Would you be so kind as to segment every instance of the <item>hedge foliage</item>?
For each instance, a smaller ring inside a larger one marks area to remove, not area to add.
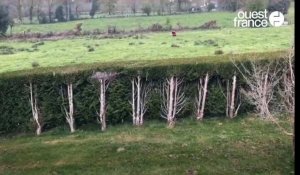
[[[75,71],[67,73],[56,73],[52,72],[37,74],[21,74],[5,76],[0,76],[0,133],[21,132],[33,130],[33,123],[29,98],[29,80],[37,87],[38,100],[38,104],[40,108],[44,124],[43,130],[47,130],[59,126],[66,125],[64,113],[61,106],[63,102],[61,92],[66,90],[66,81],[72,81],[74,88],[74,101],[76,126],[77,128],[83,125],[97,122],[96,117],[99,109],[98,88],[93,82],[90,77],[96,71],[113,71],[119,73],[118,77],[111,83],[108,89],[107,99],[108,103],[108,124],[112,125],[127,122],[131,122],[131,107],[129,103],[131,99],[131,84],[130,79],[140,74],[144,81],[152,84],[152,87],[146,120],[153,119],[163,120],[160,116],[161,100],[161,89],[163,81],[169,76],[174,75],[183,78],[185,94],[188,100],[184,110],[179,114],[179,118],[193,116],[195,95],[197,94],[197,84],[199,77],[204,76],[208,71],[210,78],[208,89],[207,104],[205,110],[205,117],[216,116],[225,116],[225,110],[226,100],[219,85],[222,84],[225,91],[225,80],[230,79],[236,71],[238,78],[238,87],[245,86],[234,65],[230,62],[216,64],[212,63],[194,64],[168,65],[161,65],[138,67],[118,67],[114,66],[87,70]],[[252,107],[243,102],[239,113],[249,112]]]

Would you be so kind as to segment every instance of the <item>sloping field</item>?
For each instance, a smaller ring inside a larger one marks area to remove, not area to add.
[[[170,59],[186,59],[197,58],[197,62],[208,62],[228,61],[230,57],[229,55],[225,61],[223,56],[217,56],[213,59],[217,52],[223,52],[223,55],[253,53],[274,52],[287,49],[290,45],[293,35],[293,30],[292,26],[287,26],[276,28],[248,29],[228,29],[204,31],[192,31],[178,32],[178,37],[173,37],[168,33],[157,33],[141,34],[129,36],[118,36],[112,39],[100,39],[96,37],[89,37],[37,42],[23,41],[6,41],[0,43],[0,73],[33,69],[33,67],[56,67],[78,65],[78,64],[111,63],[131,61],[132,62],[159,60]],[[206,56],[211,56],[208,61]]]

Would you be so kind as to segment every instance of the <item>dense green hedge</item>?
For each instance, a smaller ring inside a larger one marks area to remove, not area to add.
[[[225,116],[225,109],[226,101],[219,87],[218,81],[222,83],[227,79],[231,79],[237,68],[230,62],[216,64],[211,63],[152,66],[147,66],[138,68],[120,67],[113,66],[110,68],[101,68],[89,70],[76,71],[66,74],[50,72],[52,73],[0,76],[0,133],[18,132],[31,131],[33,127],[32,115],[29,100],[29,81],[31,81],[37,86],[38,100],[44,122],[43,130],[46,130],[66,124],[64,113],[62,110],[62,99],[60,91],[66,87],[65,82],[71,80],[74,84],[74,98],[76,125],[79,127],[85,124],[96,123],[96,112],[99,108],[99,105],[97,88],[93,83],[90,77],[95,71],[114,71],[119,73],[118,77],[111,83],[108,89],[108,124],[118,124],[124,122],[131,122],[131,107],[129,103],[131,99],[131,78],[139,74],[146,80],[153,85],[150,98],[149,109],[146,115],[146,119],[161,119],[160,115],[161,99],[160,91],[162,83],[167,76],[175,75],[184,78],[185,93],[188,98],[188,102],[186,106],[179,116],[179,118],[193,116],[194,101],[197,89],[197,84],[198,78],[208,72],[210,74],[210,78],[208,90],[207,105],[205,109],[205,117],[216,116]],[[244,113],[252,109],[243,102],[240,112]],[[243,86],[243,82],[238,74],[238,87]]]

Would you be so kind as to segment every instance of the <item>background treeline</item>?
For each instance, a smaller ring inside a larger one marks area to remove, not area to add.
[[[266,8],[270,11],[274,11],[276,10],[281,11],[286,15],[291,0],[1,0],[0,5],[7,6],[10,13],[10,17],[16,20],[16,22],[26,23],[28,22],[32,23],[36,22],[43,23],[62,21],[66,21],[84,18],[88,18],[108,16],[152,15],[159,15],[194,12],[199,12],[217,10],[236,11],[240,9],[249,10],[261,10]]]

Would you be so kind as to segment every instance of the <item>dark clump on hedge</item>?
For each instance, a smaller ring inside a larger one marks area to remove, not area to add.
[[[120,124],[126,122],[131,122],[131,107],[129,103],[131,99],[131,84],[130,80],[140,74],[144,81],[152,84],[152,90],[150,94],[150,99],[148,107],[148,111],[145,116],[146,120],[155,119],[161,119],[160,115],[161,107],[161,89],[163,81],[168,77],[172,75],[178,76],[184,79],[185,95],[187,98],[187,103],[183,111],[179,114],[179,118],[194,116],[194,100],[197,93],[197,83],[200,76],[204,76],[208,72],[211,77],[209,83],[207,101],[207,105],[205,109],[205,117],[216,116],[220,116],[224,117],[225,111],[226,101],[222,95],[218,82],[227,79],[231,79],[236,70],[234,66],[230,61],[224,63],[214,64],[210,63],[169,65],[160,65],[140,67],[113,67],[97,68],[88,70],[74,71],[70,73],[56,73],[52,72],[46,73],[0,76],[0,134],[7,133],[32,131],[33,127],[32,115],[29,100],[29,92],[28,85],[31,80],[37,87],[38,103],[43,121],[44,125],[42,130],[47,130],[66,124],[64,113],[62,106],[63,101],[60,93],[62,89],[67,81],[72,81],[74,89],[74,99],[76,127],[79,128],[87,124],[96,123],[97,111],[99,110],[98,87],[94,86],[90,78],[94,71],[111,71],[118,72],[118,76],[110,85],[108,89],[107,99],[108,105],[108,119],[107,123],[111,125]],[[240,109],[240,114],[250,110],[249,106],[243,103]],[[238,73],[238,88],[245,85]]]

